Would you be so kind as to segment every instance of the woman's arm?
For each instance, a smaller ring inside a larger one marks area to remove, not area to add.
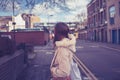
[[[61,46],[65,46],[66,48],[66,46],[75,45],[76,43],[76,39],[74,35],[72,34],[67,35],[69,36],[70,40],[64,41],[56,41],[55,43],[57,47]]]

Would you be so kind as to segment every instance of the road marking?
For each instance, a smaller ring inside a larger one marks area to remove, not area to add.
[[[46,54],[53,54],[53,52],[46,52]]]
[[[87,77],[83,77],[83,80],[89,80],[89,78]]]
[[[95,48],[96,47],[100,47],[97,45],[98,46],[94,45],[89,47]]]
[[[76,46],[77,49],[81,48],[80,49],[85,47],[81,46]]]
[[[40,66],[36,64],[35,66],[34,64],[34,67],[38,67]]]
[[[45,51],[50,52],[54,52],[54,50],[34,50],[34,52],[47,52]]]
[[[73,58],[77,63],[80,68],[85,74],[87,76],[88,80],[98,80],[95,76],[84,64],[76,55],[73,55]]]
[[[118,49],[113,48],[105,46],[101,46],[101,47],[113,50],[120,52],[120,50]]]

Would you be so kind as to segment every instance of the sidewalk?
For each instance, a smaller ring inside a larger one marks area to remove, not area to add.
[[[33,52],[29,52],[28,55],[28,59],[34,59],[36,56],[38,52],[44,52],[48,50],[54,52],[53,49],[53,44],[52,39],[49,43],[48,41],[48,44],[44,46],[34,46],[33,48]]]
[[[50,71],[49,67],[50,69],[50,64],[53,57],[53,46],[51,40],[47,45],[43,46],[34,46],[34,48],[33,52],[28,54],[29,66],[24,69],[24,70],[20,75],[17,80],[49,80],[50,75]]]

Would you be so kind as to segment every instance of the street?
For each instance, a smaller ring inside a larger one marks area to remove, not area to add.
[[[119,63],[120,59],[120,51],[118,51],[120,47],[120,46],[116,46],[115,48],[110,48],[114,46],[113,45],[109,45],[98,43],[87,42],[81,41],[83,42],[78,41],[77,48],[77,55],[79,58],[86,66],[98,79],[99,80],[120,80],[120,61]]]
[[[88,41],[82,41],[78,40],[77,43],[76,47],[77,51],[76,54],[77,56],[85,65],[98,79],[99,80],[120,80],[120,54],[119,50],[120,46],[119,45],[114,47],[114,45],[107,45],[103,43],[92,42]],[[35,58],[34,59],[30,59],[29,63],[29,67],[25,69],[25,70],[21,76],[17,79],[20,80],[48,80],[50,77],[50,73],[49,68],[51,60],[52,60],[53,54],[54,53],[52,43],[50,43],[46,46],[42,46],[40,47],[38,46],[34,47],[34,51],[36,54]],[[115,48],[117,49],[112,49]],[[108,48],[109,47],[111,48]]]

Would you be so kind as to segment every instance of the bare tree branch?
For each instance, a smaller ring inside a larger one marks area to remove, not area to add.
[[[36,3],[38,2],[36,1],[40,2],[37,0],[0,0],[0,10],[3,11],[12,11],[13,9],[12,10],[13,7],[10,8],[10,6],[13,6],[13,1],[15,3],[14,8],[14,10],[18,10],[18,6],[21,7],[22,10],[23,6],[27,8],[28,8],[30,14],[34,8]],[[42,6],[43,4],[46,10],[49,8],[59,7],[61,10],[69,11],[70,9],[66,6],[66,2],[71,0],[42,0],[41,3]]]

